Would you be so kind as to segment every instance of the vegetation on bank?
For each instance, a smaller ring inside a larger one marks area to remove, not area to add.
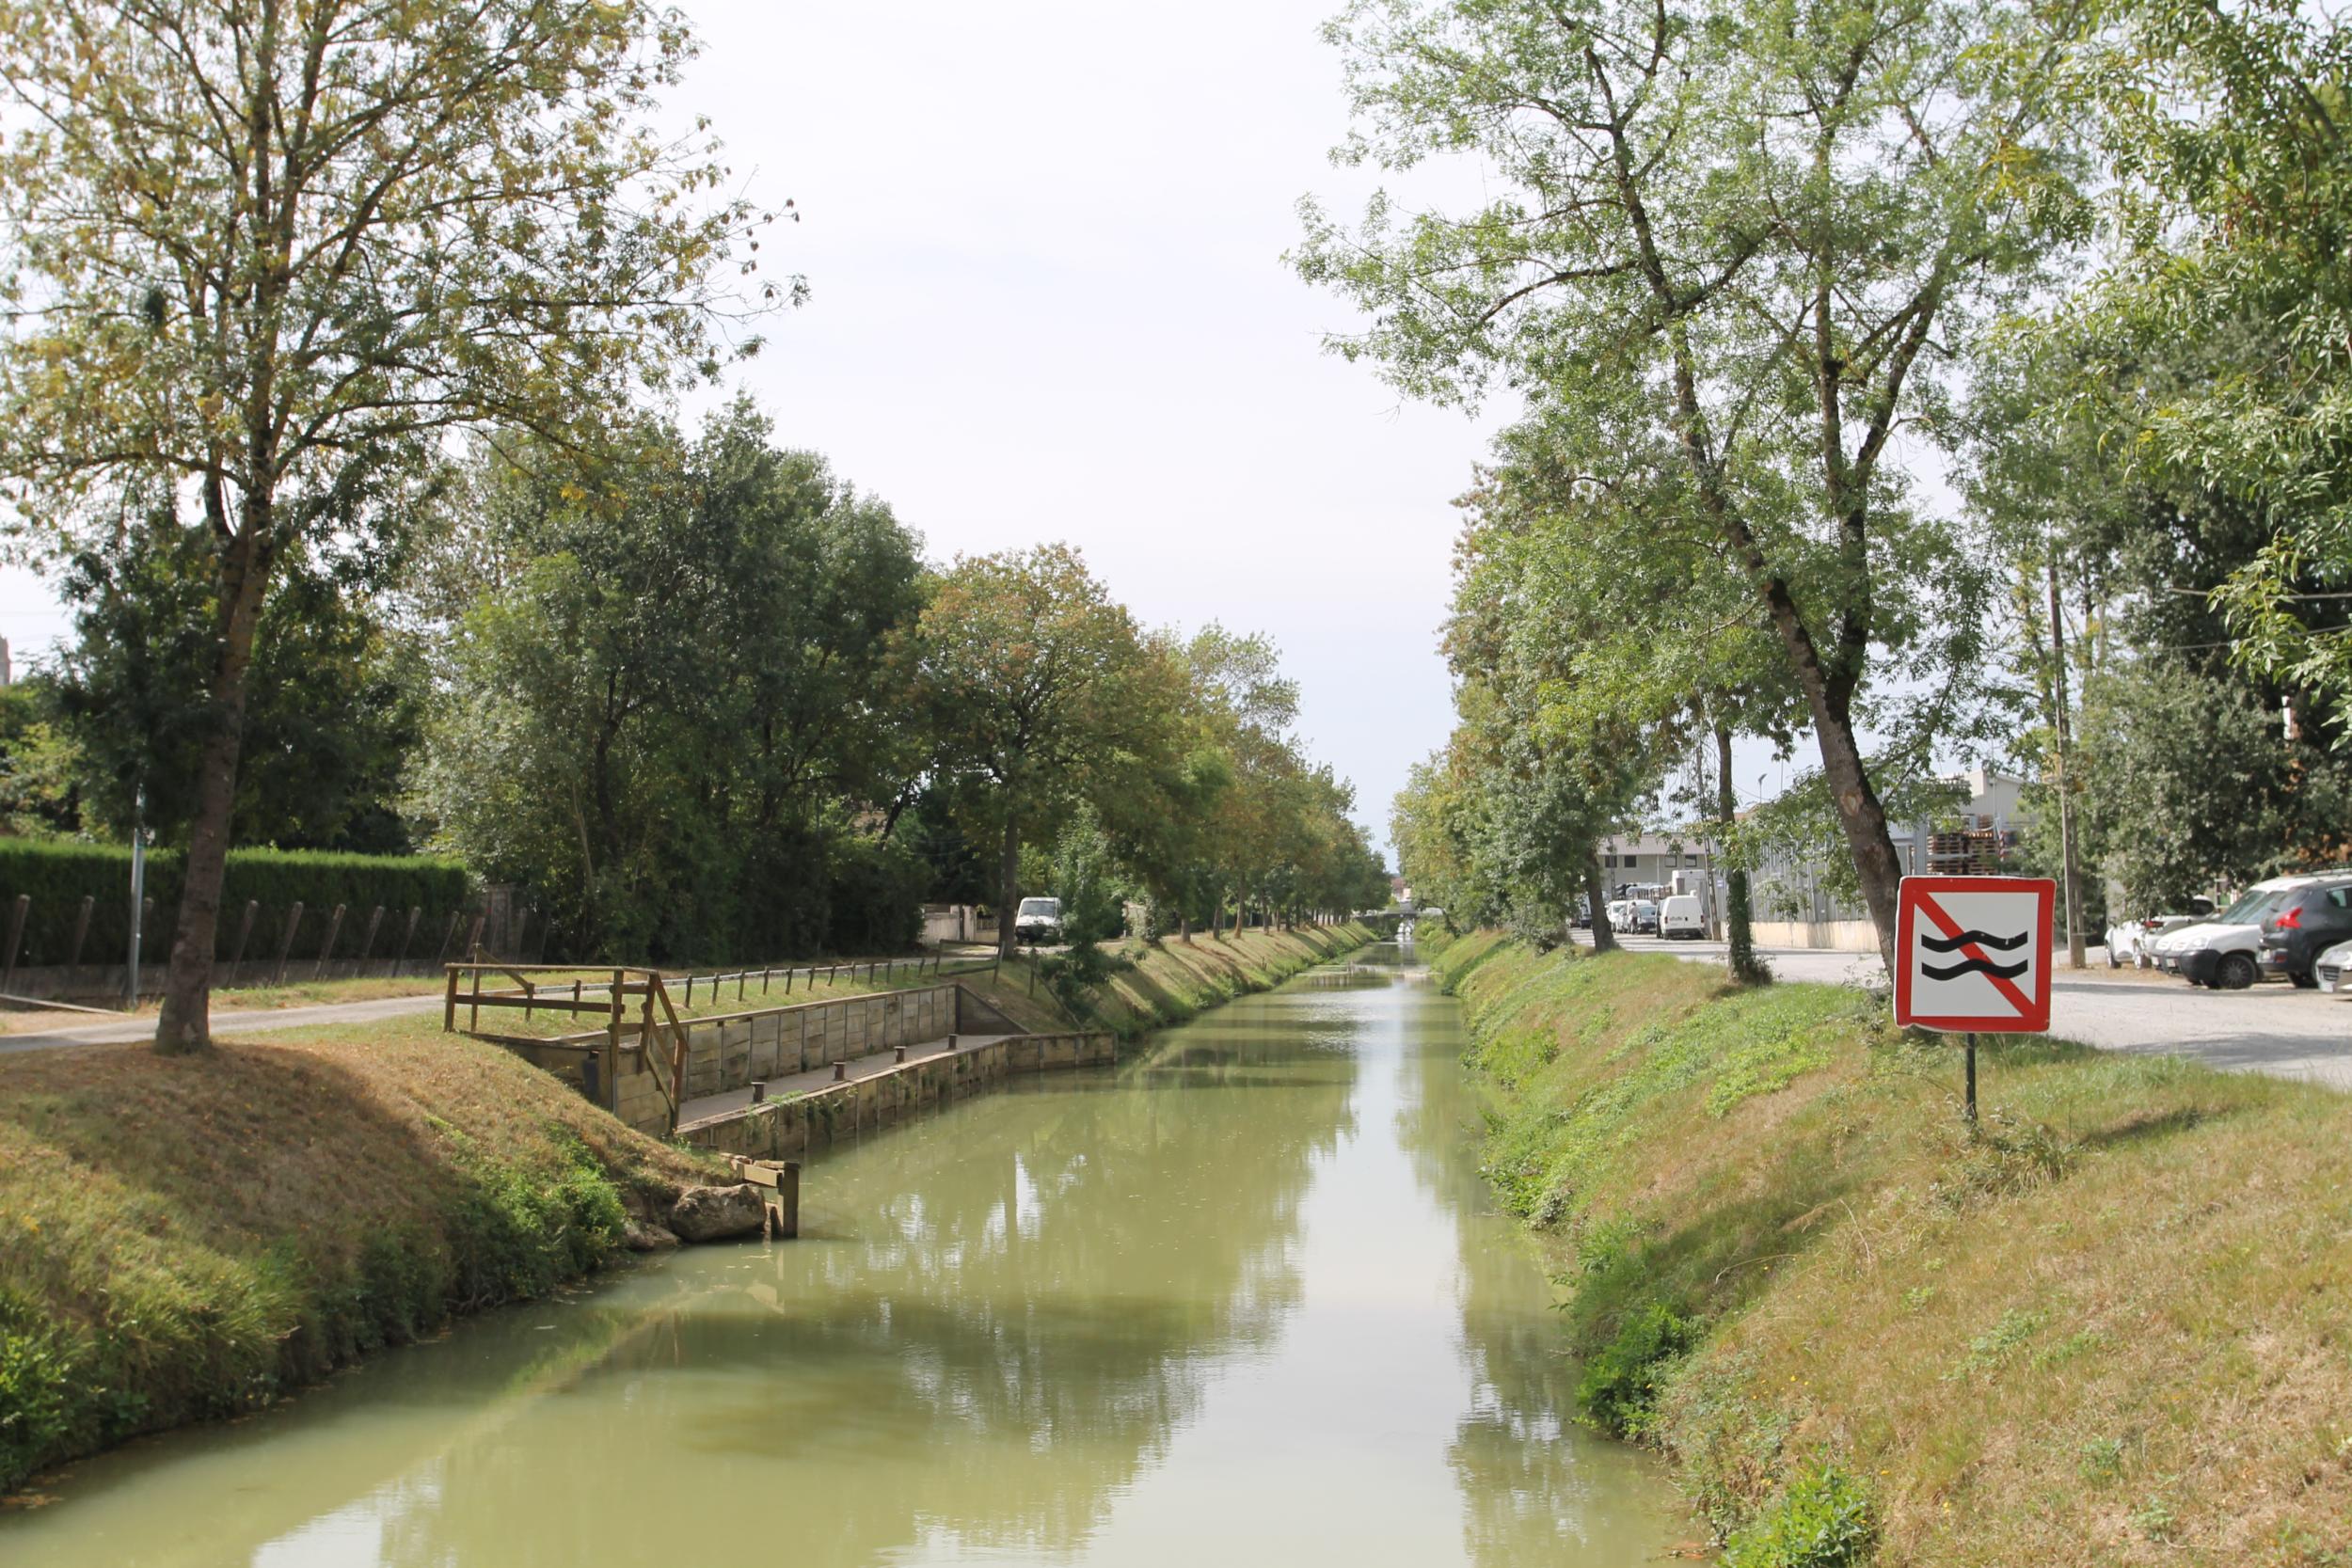
[[[2352,1352],[2340,1309],[2352,1275],[2352,1100],[2312,1086],[2046,1040],[1987,1047],[1980,1054],[1981,1131],[1961,1120],[1959,1053],[1946,1041],[1897,1032],[1871,997],[1810,984],[1738,990],[1706,968],[1655,956],[1545,954],[1483,932],[1446,945],[1435,965],[1469,1008],[1472,1063],[1496,1087],[1486,1164],[1506,1203],[1538,1233],[1560,1281],[1588,1420],[1662,1449],[1736,1568],[1880,1564],[2342,1564],[2352,1539]]]
[[[1123,1038],[1180,1023],[1239,995],[1267,990],[1301,972],[1374,942],[1375,933],[1359,922],[1339,925],[1245,929],[1185,939],[1170,937],[1152,943],[1135,938],[1104,949],[1101,979],[1059,988],[1062,1009],[1072,1021],[1089,1028],[1107,1030]],[[1008,966],[998,990],[1009,990],[1019,971],[1036,964],[1042,968],[1039,999],[1055,990],[1051,958]],[[1036,1027],[1067,1027],[1025,1020]]]
[[[94,1046],[0,1057],[0,1491],[15,1487],[41,1468],[145,1432],[249,1410],[374,1348],[429,1336],[457,1313],[540,1295],[599,1266],[619,1247],[627,1212],[709,1176],[697,1159],[638,1135],[502,1050],[440,1032],[437,1016],[224,1044],[209,1061],[159,1059],[141,1045]]]

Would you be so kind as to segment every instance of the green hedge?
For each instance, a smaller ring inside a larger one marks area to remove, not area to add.
[[[380,905],[387,911],[374,956],[396,956],[410,908],[422,908],[417,944],[438,943],[449,913],[467,909],[473,900],[469,878],[460,862],[429,857],[385,857],[317,851],[237,850],[229,859],[216,949],[219,958],[231,958],[247,902],[262,906],[245,955],[248,961],[275,952],[287,912],[298,901],[306,908],[292,951],[304,958],[318,958],[333,908],[347,906],[332,956],[358,958],[372,911]],[[66,963],[72,958],[75,925],[83,897],[95,900],[80,961],[90,964],[119,962],[128,943],[131,852],[127,847],[50,840],[0,839],[0,943],[16,896],[31,898],[18,964],[22,967]],[[158,849],[147,857],[145,888],[155,908],[143,942],[148,961],[161,963],[168,949],[183,884],[183,858],[179,851]]]

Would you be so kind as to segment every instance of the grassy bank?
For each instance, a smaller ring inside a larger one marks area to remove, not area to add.
[[[996,976],[963,976],[964,981],[1013,1014],[1025,1026],[1042,1031],[1080,1027],[1107,1030],[1124,1038],[1182,1022],[1241,994],[1264,990],[1310,968],[1343,956],[1375,940],[1373,931],[1358,923],[1197,936],[1189,942],[1170,937],[1155,944],[1131,939],[1104,948],[1108,971],[1103,981],[1062,1002],[1055,996],[1052,958],[1025,957],[1006,964]]]
[[[1541,1237],[1559,1280],[1587,1419],[1662,1448],[1733,1564],[2265,1564],[2306,1568],[2352,1563],[2352,1100],[2319,1088],[2045,1041],[1990,1048],[1980,1055],[1984,1122],[1974,1135],[1962,1123],[1957,1048],[1893,1031],[1880,1004],[1851,991],[1803,984],[1736,992],[1713,970],[1655,956],[1542,957],[1482,933],[1450,944],[1435,961],[1470,1013],[1473,1061],[1498,1090],[1486,1163],[1506,1201]]]
[[[165,1060],[137,1046],[84,1047],[0,1057],[0,1491],[45,1466],[146,1431],[248,1410],[373,1348],[430,1335],[457,1312],[543,1293],[598,1266],[618,1247],[626,1204],[709,1177],[691,1157],[638,1136],[506,1052],[438,1032],[438,1018],[223,1044],[210,1058]]]

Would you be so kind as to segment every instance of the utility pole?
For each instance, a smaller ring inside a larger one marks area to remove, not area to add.
[[[132,863],[129,903],[129,940],[126,971],[126,1009],[135,1011],[138,1002],[142,916],[144,898],[144,867],[146,838],[143,821],[144,806],[144,786],[140,784],[135,798],[135,819],[132,839]]]
[[[2069,729],[2063,609],[2059,592],[2057,548],[2054,541],[2045,559],[2053,666],[2056,776],[2060,825],[2063,883],[2070,969],[2080,970],[2086,968],[2086,946],[2079,869],[2066,763]]]

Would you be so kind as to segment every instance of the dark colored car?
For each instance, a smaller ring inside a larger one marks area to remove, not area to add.
[[[2296,988],[2309,989],[2318,985],[2313,971],[2315,959],[2328,948],[2352,938],[2352,879],[2333,880],[2299,889],[2268,911],[2263,921],[2261,964],[2265,974],[2284,974]]]

